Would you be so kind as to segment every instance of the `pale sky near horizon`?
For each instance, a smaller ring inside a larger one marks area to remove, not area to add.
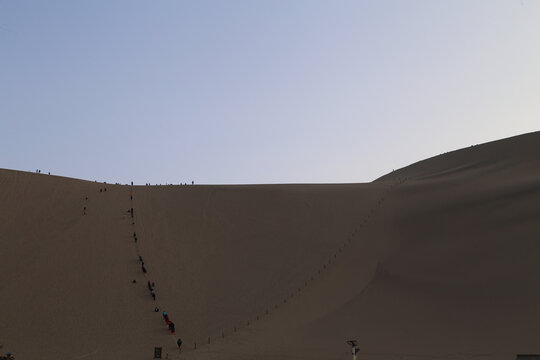
[[[0,0],[0,168],[48,172],[59,175],[106,182],[167,183],[292,183],[367,182],[396,169],[443,152],[540,129],[540,1],[527,0],[397,1],[134,1],[44,1]]]

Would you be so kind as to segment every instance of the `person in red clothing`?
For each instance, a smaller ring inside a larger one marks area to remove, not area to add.
[[[167,313],[165,312],[163,312],[163,317],[167,325],[169,325],[170,321]]]

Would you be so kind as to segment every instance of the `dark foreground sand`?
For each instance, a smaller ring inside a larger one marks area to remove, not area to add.
[[[359,359],[514,359],[516,353],[540,353],[540,133],[532,133],[441,155],[406,167],[367,184],[321,185],[188,186],[120,186],[0,169],[0,344],[19,359],[82,359],[89,360],[152,359],[154,346],[161,346],[170,359],[351,359],[345,340],[356,338],[360,346]],[[164,309],[176,324],[176,337],[169,333],[160,315]],[[145,282],[155,281],[157,298],[154,303]],[[177,355],[176,338],[184,339],[183,354]],[[148,273],[143,275],[137,255],[143,256]],[[134,206],[134,227],[126,209]]]

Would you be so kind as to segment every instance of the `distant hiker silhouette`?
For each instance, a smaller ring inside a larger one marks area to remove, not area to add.
[[[181,350],[182,342],[183,341],[179,338],[177,341],[177,345],[179,349],[180,350]]]
[[[147,283],[147,285],[150,292],[151,290],[152,292],[153,288],[151,284],[149,280]]]
[[[141,265],[142,272],[146,274],[147,272],[147,270],[144,265],[145,264]]]
[[[143,260],[142,256],[139,255],[139,260],[142,265],[144,263]]]
[[[154,290],[152,289],[150,292],[152,297],[155,302],[156,299],[156,295]]]
[[[173,321],[169,322],[168,327],[169,325],[169,329],[173,335],[175,332],[175,326],[173,322],[171,322]]]

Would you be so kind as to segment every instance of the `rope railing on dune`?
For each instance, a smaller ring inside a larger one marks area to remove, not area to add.
[[[230,334],[234,334],[244,329],[249,327],[253,324],[262,320],[276,310],[290,302],[319,277],[325,273],[334,262],[337,262],[338,258],[357,236],[362,228],[369,223],[376,213],[377,209],[381,207],[386,200],[386,195],[397,187],[405,182],[408,178],[398,178],[396,182],[392,183],[375,202],[375,207],[369,209],[367,214],[359,218],[359,224],[350,232],[345,241],[332,251],[327,261],[323,262],[320,266],[313,270],[311,274],[301,283],[289,287],[288,295],[270,302],[259,308],[252,317],[248,317],[231,325],[218,327],[211,331],[211,335],[207,336],[203,343],[194,341],[193,351],[205,345],[209,345],[214,342],[223,339]]]

